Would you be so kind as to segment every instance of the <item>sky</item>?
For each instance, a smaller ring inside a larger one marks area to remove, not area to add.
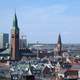
[[[13,19],[15,11],[16,11],[17,16],[18,20],[18,25],[20,29],[20,35],[22,35],[26,36],[26,37],[28,41],[28,43],[32,43],[38,41],[41,43],[56,43],[57,41],[58,36],[59,32],[61,34],[62,42],[63,43],[80,43],[80,0],[0,0],[0,32],[4,33],[8,33],[10,34],[11,29],[13,21]]]

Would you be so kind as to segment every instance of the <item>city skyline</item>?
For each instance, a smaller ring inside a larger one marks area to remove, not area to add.
[[[80,6],[80,1],[78,0],[77,1],[73,0],[59,0],[61,1],[57,0],[58,1],[54,0],[37,0],[39,1],[35,0],[34,1],[32,0],[27,1],[29,0],[16,0],[12,1],[8,0],[6,3],[4,0],[2,2],[1,0],[0,6],[1,4],[0,9],[1,10],[0,17],[0,32],[9,32],[9,34],[12,26],[13,18],[15,11],[16,8],[16,12],[18,19],[18,25],[20,29],[21,33],[27,35],[28,42],[33,42],[40,41],[42,43],[56,43],[58,35],[58,33],[61,33],[62,41],[64,43],[80,43],[80,37],[79,39],[80,33],[79,31],[80,27],[79,29],[80,23],[80,10],[79,12]]]

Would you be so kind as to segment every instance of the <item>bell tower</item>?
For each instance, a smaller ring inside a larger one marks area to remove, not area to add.
[[[19,48],[19,30],[17,18],[16,13],[15,13],[13,21],[13,25],[11,31],[11,59],[14,60],[19,60],[20,59]]]

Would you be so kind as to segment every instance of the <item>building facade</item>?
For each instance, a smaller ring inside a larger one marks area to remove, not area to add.
[[[19,42],[19,47],[20,49],[27,48],[27,40],[25,39],[20,39]]]
[[[5,33],[0,33],[0,49],[3,49],[8,47],[9,43],[9,34]]]

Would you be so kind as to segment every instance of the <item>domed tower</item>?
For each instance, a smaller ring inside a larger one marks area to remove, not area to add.
[[[62,47],[61,36],[59,32],[58,39],[57,45],[58,55],[60,55],[61,57],[62,53],[61,55],[62,51]]]
[[[19,60],[20,59],[19,48],[19,30],[17,18],[16,13],[15,13],[13,21],[13,25],[11,31],[11,59],[14,60]]]

